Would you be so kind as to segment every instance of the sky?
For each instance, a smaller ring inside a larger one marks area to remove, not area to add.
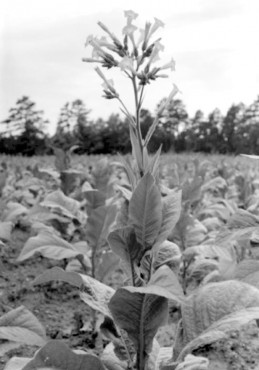
[[[90,111],[90,119],[107,118],[112,113],[120,113],[117,100],[103,100],[102,95],[102,82],[94,70],[94,64],[82,63],[82,58],[91,56],[91,49],[84,46],[87,36],[91,34],[99,36],[104,35],[96,23],[102,20],[119,38],[125,22],[124,10],[135,10],[139,15],[135,23],[143,28],[146,21],[153,21],[154,17],[161,19],[166,25],[157,32],[157,37],[161,37],[165,50],[161,55],[161,63],[165,63],[173,57],[176,62],[176,69],[168,79],[157,80],[146,90],[144,107],[153,112],[160,100],[168,95],[174,82],[182,92],[177,97],[183,100],[190,115],[200,108],[206,115],[217,107],[224,113],[234,103],[252,104],[259,93],[259,49],[258,45],[259,25],[259,0],[254,0],[127,0],[0,0],[0,120],[7,118],[9,109],[24,95],[29,96],[36,104],[36,108],[45,112],[44,117],[50,121],[49,132],[54,132],[61,107],[66,103],[81,98]],[[110,70],[104,72],[108,78],[113,78],[116,88],[120,93],[129,110],[133,110],[133,97],[128,80],[117,71]]]

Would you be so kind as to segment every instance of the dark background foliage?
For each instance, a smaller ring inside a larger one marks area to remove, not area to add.
[[[127,120],[114,113],[106,120],[100,118],[95,121],[90,119],[90,111],[81,99],[66,103],[61,109],[55,134],[51,137],[47,134],[49,122],[44,117],[44,112],[36,109],[36,104],[24,95],[9,112],[9,116],[0,123],[0,153],[13,155],[20,154],[27,156],[47,154],[53,154],[53,148],[60,148],[67,150],[76,144],[76,154],[115,154],[119,152],[125,154],[131,151]],[[190,117],[183,102],[179,99],[173,100],[166,111],[161,115],[159,124],[149,144],[149,150],[154,153],[162,143],[162,152],[181,152],[185,151],[213,153],[234,154],[244,153],[251,154],[259,154],[259,97],[250,105],[246,106],[242,103],[232,105],[224,116],[217,108],[206,117],[201,110],[197,110],[194,117]],[[144,108],[141,112],[142,131],[144,138],[152,122],[156,112],[152,113]]]

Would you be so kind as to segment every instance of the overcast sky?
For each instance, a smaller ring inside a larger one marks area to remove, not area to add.
[[[258,45],[259,25],[259,0],[253,0],[135,0],[15,0],[0,0],[0,120],[6,118],[9,110],[21,96],[27,95],[37,104],[37,108],[45,110],[45,117],[51,121],[51,133],[55,129],[60,109],[65,103],[81,98],[91,112],[91,118],[95,119],[99,117],[107,118],[112,112],[120,112],[116,100],[108,101],[101,98],[102,92],[101,81],[92,64],[82,63],[81,58],[91,56],[91,50],[83,46],[89,34],[103,35],[96,23],[100,20],[120,35],[125,22],[123,11],[131,9],[140,14],[135,24],[143,27],[146,20],[152,21],[154,16],[165,22],[165,27],[156,34],[162,37],[162,42],[165,46],[165,51],[161,56],[165,63],[172,57],[176,60],[176,70],[168,80],[157,80],[146,94],[144,106],[153,111],[160,100],[170,92],[174,81],[183,93],[179,96],[186,105],[188,112],[192,115],[197,109],[201,109],[207,114],[218,106],[224,114],[231,104],[242,102],[250,105],[259,93],[259,49]],[[132,104],[128,81],[109,70],[107,76],[114,79],[116,87],[128,101],[130,108]]]

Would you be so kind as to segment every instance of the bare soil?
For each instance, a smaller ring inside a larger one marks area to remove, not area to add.
[[[4,247],[0,248],[0,316],[12,309],[23,305],[33,313],[42,324],[49,339],[60,339],[67,343],[70,348],[84,349],[89,348],[94,349],[96,333],[92,332],[84,332],[80,331],[84,323],[89,320],[89,309],[79,297],[77,289],[65,283],[53,283],[43,286],[33,286],[32,282],[37,276],[47,269],[59,264],[59,262],[46,259],[40,256],[35,257],[22,263],[18,263],[16,260],[25,242],[29,236],[28,232],[15,229],[11,241]],[[32,357],[38,347],[22,345],[21,346],[6,353],[0,360],[0,370],[2,370],[8,360],[14,356],[23,357]]]

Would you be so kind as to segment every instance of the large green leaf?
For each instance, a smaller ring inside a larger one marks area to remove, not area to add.
[[[130,221],[134,228],[138,242],[141,243],[144,248],[151,247],[156,239],[158,235],[162,222],[162,204],[160,192],[157,186],[153,177],[149,172],[142,177],[133,193],[132,197],[129,204],[129,215]]]
[[[233,276],[236,279],[242,280],[246,278],[249,275],[256,272],[259,272],[259,262],[258,260],[250,259],[245,259],[238,264],[236,265],[235,270]]]
[[[45,346],[38,351],[33,359],[28,363],[24,366],[22,370],[33,370],[43,368],[61,370],[106,370],[105,366],[103,365],[101,361],[97,356],[89,354],[77,354],[72,351],[66,344],[57,340],[53,340],[48,342]]]
[[[131,292],[126,288],[119,288],[111,299],[109,305],[110,310],[115,321],[121,329],[125,330],[133,343],[139,356],[138,361],[143,364],[143,362],[151,350],[154,337],[159,327],[164,324],[167,318],[168,308],[168,302],[166,298],[152,294],[146,294],[135,292]]]
[[[181,191],[173,191],[168,195],[162,198],[162,222],[157,239],[156,240],[156,244],[159,245],[165,241],[172,231],[174,227],[178,221],[181,213]]]
[[[189,296],[181,305],[182,321],[183,332],[180,341],[181,345],[179,347],[176,340],[176,347],[180,348],[195,338],[215,322],[225,316],[239,310],[250,307],[259,307],[259,290],[252,286],[239,281],[230,280],[225,282],[210,283],[202,287]]]
[[[30,345],[34,345],[41,346],[46,343],[46,337],[44,329],[38,320],[28,309],[23,306],[21,306],[12,310],[0,317],[0,339],[23,343]]]
[[[180,303],[183,301],[184,297],[182,288],[176,276],[172,270],[167,266],[161,266],[152,276],[149,282],[146,286],[142,287],[133,287],[129,286],[125,289],[133,293],[152,294],[167,298],[172,300],[175,302]]]
[[[18,218],[23,216],[27,215],[28,211],[28,210],[26,207],[19,203],[13,202],[9,202],[4,212],[4,219],[5,221],[16,222]]]
[[[110,299],[114,293],[114,289],[87,275],[80,274],[75,272],[69,272],[65,271],[57,267],[51,269],[46,271],[34,280],[34,285],[43,284],[52,281],[61,281],[66,282],[80,289],[80,296],[83,301],[89,306],[93,309],[107,316],[111,316],[108,307],[108,303]]]
[[[41,230],[37,236],[29,238],[25,244],[17,260],[19,261],[23,261],[33,256],[37,252],[41,254],[42,256],[53,259],[60,260],[67,258],[75,257],[82,254],[82,253],[75,248],[69,243],[63,239],[53,233],[51,233],[47,230]]]
[[[125,227],[123,228],[117,229],[111,232],[108,237],[108,242],[113,252],[119,256],[124,262],[130,263],[134,261],[137,265],[144,253],[144,249],[142,245],[137,241],[134,230],[130,227]]]
[[[80,203],[74,199],[65,195],[61,190],[56,190],[45,197],[44,201],[41,202],[41,205],[53,211],[62,216],[72,219],[76,219],[80,221],[81,221],[82,215],[80,211]]]
[[[239,330],[243,326],[254,320],[259,320],[259,307],[252,307],[237,311],[225,316],[214,323],[198,336],[196,337],[184,347],[180,353],[175,358],[177,357],[177,360],[182,361],[187,354],[193,351],[198,348],[206,347],[226,337],[227,333],[235,330]]]

